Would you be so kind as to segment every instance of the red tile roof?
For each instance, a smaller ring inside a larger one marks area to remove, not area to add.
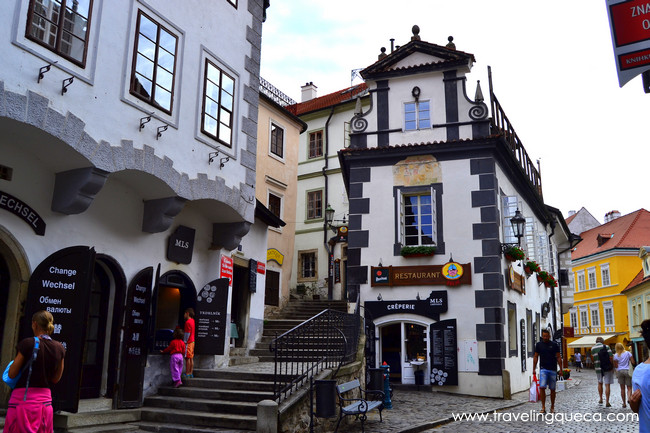
[[[570,216],[565,219],[566,223],[569,224],[577,215],[577,213],[574,213],[574,214]]]
[[[650,277],[645,278],[643,277],[644,273],[643,269],[639,271],[639,272],[635,277],[627,286],[621,293],[631,290],[635,287],[645,282],[650,281]]]
[[[637,249],[645,245],[650,244],[650,212],[644,209],[641,209],[584,232],[580,234],[582,241],[577,246],[572,253],[572,260],[576,260],[587,256],[614,249]]]
[[[287,110],[296,115],[300,115],[311,112],[316,111],[336,105],[340,103],[352,100],[357,96],[365,92],[368,88],[365,82],[357,85],[343,89],[339,91],[303,102],[292,105],[286,107]]]

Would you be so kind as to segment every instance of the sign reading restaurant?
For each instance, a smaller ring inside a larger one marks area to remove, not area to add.
[[[462,284],[471,284],[471,263],[463,264],[454,262],[450,262],[444,265],[418,266],[403,266],[371,267],[371,286],[401,286],[424,285],[448,285],[452,286]]]

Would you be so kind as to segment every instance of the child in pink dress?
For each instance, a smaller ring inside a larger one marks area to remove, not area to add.
[[[161,351],[161,353],[171,353],[170,366],[171,375],[174,383],[174,387],[178,387],[182,384],[181,379],[181,375],[183,368],[183,359],[185,351],[184,334],[183,330],[180,328],[176,328],[173,335],[173,338],[167,348]]]

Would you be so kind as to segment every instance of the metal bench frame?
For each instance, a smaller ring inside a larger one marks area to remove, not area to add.
[[[382,413],[384,400],[385,396],[383,391],[375,390],[364,390],[361,386],[359,380],[355,380],[341,384],[336,386],[340,409],[339,416],[335,431],[336,433],[344,416],[353,415],[360,420],[362,433],[365,433],[364,424],[367,418],[367,412],[378,409],[380,417],[380,422],[383,422]],[[361,393],[361,398],[344,398],[343,395],[356,389],[359,389]],[[368,394],[376,395],[375,399],[368,400]]]

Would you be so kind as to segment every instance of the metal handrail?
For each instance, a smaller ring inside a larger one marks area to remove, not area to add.
[[[274,355],[274,399],[279,403],[305,384],[323,370],[327,368],[336,368],[336,372],[343,365],[354,361],[359,337],[359,315],[349,314],[327,309],[323,311],[305,322],[295,327],[272,340],[269,349]]]

